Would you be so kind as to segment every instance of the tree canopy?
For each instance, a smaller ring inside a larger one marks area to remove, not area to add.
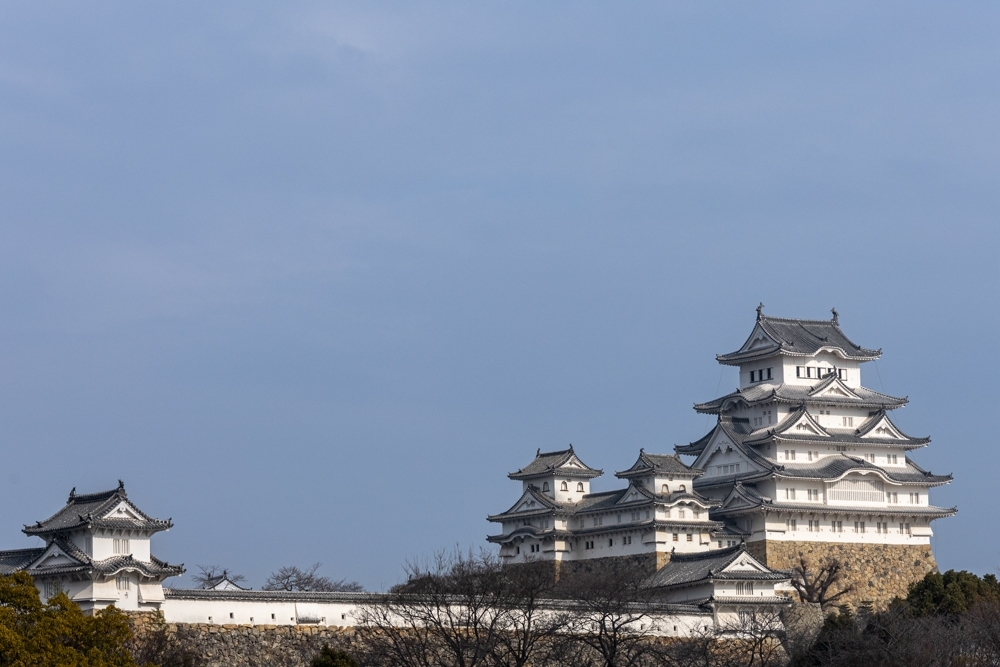
[[[912,615],[921,616],[940,614],[956,614],[966,612],[979,602],[1000,602],[1000,583],[993,574],[988,574],[981,578],[971,572],[950,570],[942,574],[934,572],[926,575],[924,579],[911,585],[906,601]]]
[[[62,592],[43,604],[29,574],[19,572],[0,577],[0,667],[134,667],[135,663],[125,644],[133,637],[128,618],[112,606],[89,617]]]

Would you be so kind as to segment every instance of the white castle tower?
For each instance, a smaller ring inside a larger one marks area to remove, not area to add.
[[[909,584],[937,568],[930,546],[933,519],[954,515],[956,509],[936,507],[930,503],[929,489],[951,482],[951,475],[932,475],[912,461],[908,452],[928,445],[930,439],[907,436],[888,415],[908,402],[862,386],[861,364],[878,359],[882,351],[863,348],[850,341],[840,329],[836,310],[830,320],[783,319],[765,316],[761,304],[752,333],[736,352],[716,356],[720,364],[739,367],[739,389],[724,396],[695,406],[698,412],[718,415],[717,425],[698,441],[674,448],[678,454],[695,456],[692,466],[706,472],[693,482],[697,493],[721,503],[711,517],[735,526],[745,534],[750,552],[773,569],[795,567],[803,557],[812,564],[834,557],[846,565],[853,599],[885,603],[895,596],[905,596]]]

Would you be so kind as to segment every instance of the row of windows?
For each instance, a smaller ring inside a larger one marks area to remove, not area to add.
[[[625,536],[621,538],[621,543],[623,546],[632,545],[632,536]],[[584,546],[585,550],[591,550],[595,548],[595,541],[591,540],[585,542]],[[614,539],[609,537],[608,542],[608,547],[614,547]]]
[[[726,465],[716,466],[717,474],[722,475],[735,474],[740,472],[740,464],[738,463],[736,464],[732,464]]]
[[[754,591],[753,582],[736,582],[736,595],[753,595]]]
[[[772,368],[767,368],[754,371],[750,371],[750,383],[765,381],[764,380],[772,380]]]
[[[796,366],[796,378],[819,379],[828,377],[836,373],[840,380],[847,380],[847,369],[838,369],[830,367],[804,366]]]
[[[846,494],[843,489],[834,489],[835,493],[831,493],[831,500],[860,500],[877,502],[880,498],[878,490],[872,491],[853,489],[847,492],[852,497],[839,497]],[[806,499],[811,502],[818,502],[822,498],[820,489],[806,489]],[[885,503],[894,504],[899,504],[899,492],[885,492]],[[798,500],[797,488],[787,487],[784,491],[785,500]],[[907,494],[908,504],[921,504],[921,494],[917,492],[911,492]],[[865,497],[854,497],[862,493]],[[872,483],[867,480],[861,480],[861,482]],[[849,483],[856,480],[844,480]],[[843,481],[836,485],[842,485]]]
[[[822,529],[820,520],[808,520],[807,525],[808,532],[821,532]],[[843,533],[843,522],[839,520],[834,520],[830,522],[830,532]],[[853,533],[867,533],[866,523],[862,521],[854,521]],[[877,522],[876,527],[876,532],[882,534],[888,534],[890,531],[888,522]],[[786,519],[786,531],[794,532],[798,530],[798,523],[796,519]],[[898,523],[897,534],[911,534],[910,523]]]
[[[116,554],[127,555],[131,553],[130,548],[129,539],[125,538],[115,538],[113,541],[113,553]]]
[[[795,461],[799,455],[799,451],[792,449],[786,449],[784,452],[784,460]],[[897,454],[886,454],[884,457],[884,462],[889,465],[898,465],[899,459]],[[806,460],[810,461],[819,460],[821,457],[819,451],[810,450],[805,452]],[[879,457],[874,453],[863,453],[862,456],[868,462],[875,464],[879,462]],[[848,452],[848,447],[844,445],[836,445],[834,449],[838,452]]]
[[[560,485],[560,491],[567,492],[569,491],[569,486],[567,481],[562,481]],[[581,493],[584,492],[584,485],[581,481],[577,483],[576,491]],[[550,489],[548,482],[543,482],[542,492],[548,492]]]

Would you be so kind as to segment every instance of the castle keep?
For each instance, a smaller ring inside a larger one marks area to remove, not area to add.
[[[937,568],[930,546],[932,520],[953,515],[957,510],[932,505],[929,489],[951,482],[951,475],[935,475],[919,467],[908,454],[929,444],[930,438],[907,436],[888,415],[908,402],[864,387],[860,365],[878,359],[882,352],[854,344],[840,328],[836,310],[830,320],[783,319],[765,315],[761,306],[749,337],[737,351],[716,356],[719,363],[740,368],[737,390],[694,407],[697,412],[717,415],[716,425],[699,440],[675,448],[675,456],[641,453],[633,466],[615,475],[629,482],[626,489],[590,494],[590,480],[603,473],[584,464],[572,449],[539,454],[527,467],[508,475],[523,484],[521,497],[508,511],[488,518],[502,526],[502,533],[488,538],[501,546],[501,556],[514,562],[531,558],[555,561],[558,572],[570,564],[594,563],[603,558],[633,558],[658,571],[675,555],[705,553],[743,542],[760,563],[777,570],[793,568],[804,558],[812,567],[832,558],[843,563],[852,603],[869,600],[880,606],[907,593],[908,585]],[[688,465],[678,456],[694,457]]]

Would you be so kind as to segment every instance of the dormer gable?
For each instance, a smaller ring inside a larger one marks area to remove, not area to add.
[[[884,411],[880,411],[874,415],[856,431],[861,439],[883,439],[906,440],[910,438],[895,426]]]
[[[862,401],[861,397],[856,394],[845,382],[835,375],[831,375],[827,379],[820,383],[809,392],[810,399],[826,398],[825,397],[850,400]]]
[[[831,434],[824,429],[806,409],[800,409],[786,418],[788,424],[783,424],[774,432],[792,435],[797,435],[810,437],[831,438]]]

